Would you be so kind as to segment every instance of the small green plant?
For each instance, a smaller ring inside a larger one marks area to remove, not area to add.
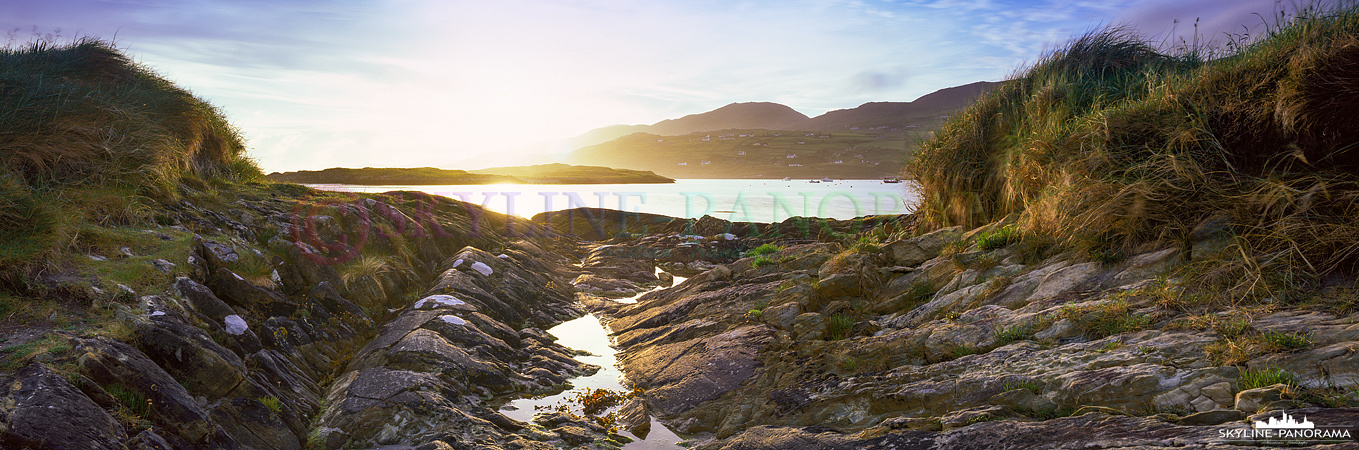
[[[279,399],[275,396],[263,396],[256,399],[261,403],[267,408],[276,414],[281,413],[281,404]]]
[[[1019,382],[1011,381],[1007,381],[1003,387],[1003,391],[1006,392],[1014,390],[1023,389],[1028,390],[1036,395],[1042,393],[1042,385],[1033,380],[1024,380]]]
[[[1241,391],[1279,384],[1283,384],[1292,387],[1297,385],[1296,377],[1292,374],[1279,368],[1252,369],[1242,369],[1237,379],[1237,385],[1238,391]]]
[[[857,318],[848,314],[832,314],[829,319],[829,324],[827,333],[830,340],[841,340],[849,337],[853,328],[858,322]]]
[[[942,247],[940,254],[944,256],[953,256],[965,252],[969,246],[968,242],[962,238],[958,238],[949,242]]]
[[[105,387],[105,391],[127,409],[130,413],[143,418],[148,418],[152,411],[151,402],[143,395],[122,385],[114,384]]]
[[[758,320],[762,314],[762,309],[752,309],[746,312],[747,318],[754,320]]]
[[[1121,347],[1122,343],[1117,341],[1109,341],[1099,347],[1096,351],[1102,353],[1106,353]]]
[[[853,372],[857,370],[859,363],[858,359],[853,357],[849,357],[841,361],[840,365],[841,369],[847,372]]]
[[[759,246],[747,253],[747,257],[767,255],[779,252],[783,249],[781,246],[771,243],[767,243]]]
[[[993,250],[1005,247],[1012,243],[1020,241],[1020,233],[1018,228],[1013,225],[1008,225],[990,233],[981,234],[976,240],[976,244],[980,250]]]
[[[1021,322],[1000,328],[995,331],[995,345],[999,347],[1013,342],[1032,339],[1035,333],[1033,324],[1026,322]]]
[[[976,348],[964,346],[958,346],[953,348],[952,353],[953,359],[955,359],[970,355],[976,354],[979,352]]]
[[[1066,305],[1059,311],[1059,317],[1073,321],[1088,337],[1097,339],[1143,329],[1150,323],[1150,318],[1145,315],[1132,311],[1131,307],[1124,299],[1099,305],[1080,307],[1072,305]]]
[[[778,263],[775,260],[767,256],[762,255],[754,258],[751,262],[751,266],[754,268],[758,268],[769,265],[774,265]]]
[[[1261,338],[1269,349],[1275,351],[1288,351],[1306,348],[1311,346],[1312,342],[1312,335],[1306,333],[1298,332],[1287,333],[1272,331],[1266,331],[1261,334]]]
[[[1240,337],[1244,335],[1251,330],[1251,319],[1247,316],[1237,316],[1226,320],[1218,320],[1213,326],[1214,331],[1227,338],[1232,339]]]
[[[904,294],[904,300],[901,304],[903,305],[902,311],[908,311],[921,304],[928,302],[935,292],[935,288],[930,283],[921,281],[917,281],[912,283]]]
[[[950,311],[946,313],[942,317],[945,321],[952,322],[956,321],[960,317],[960,313],[957,311]]]
[[[849,247],[849,251],[860,253],[871,253],[880,251],[881,247],[868,236],[861,236],[854,244]]]
[[[984,422],[996,420],[999,418],[988,413],[984,413],[973,417],[965,421],[966,425],[971,425]]]
[[[1139,352],[1144,355],[1150,354],[1156,351],[1156,346],[1145,345],[1138,347]]]

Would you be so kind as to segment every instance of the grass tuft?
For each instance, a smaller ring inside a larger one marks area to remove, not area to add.
[[[1291,373],[1278,368],[1266,368],[1262,369],[1242,369],[1237,379],[1237,390],[1241,391],[1274,385],[1275,384],[1282,384],[1290,386],[1296,386],[1297,382],[1296,377]]]
[[[924,230],[961,224],[972,228],[1019,212],[1017,225],[1020,235],[1050,237],[1054,248],[1072,248],[1092,260],[1111,265],[1142,249],[1213,242],[1224,244],[1219,256],[1197,254],[1208,259],[1183,279],[1203,293],[1203,301],[1226,303],[1290,299],[1329,273],[1352,273],[1359,265],[1359,215],[1359,129],[1348,122],[1359,96],[1351,81],[1359,76],[1359,5],[1346,2],[1305,8],[1292,17],[1278,17],[1265,34],[1218,49],[1187,46],[1165,51],[1128,30],[1115,28],[1091,32],[1046,55],[955,116],[918,148],[905,170],[918,180],[921,198],[916,213]],[[1219,218],[1221,226],[1201,228]]]

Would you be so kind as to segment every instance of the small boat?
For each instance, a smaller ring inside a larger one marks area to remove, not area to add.
[[[892,176],[888,176],[883,178],[883,182],[886,183],[900,183],[900,181],[899,177]]]
[[[788,182],[786,181],[791,181],[791,177],[784,177],[782,181]]]
[[[829,183],[835,181],[828,177],[825,177],[820,181]]]
[[[820,180],[812,179],[808,181],[810,182],[808,183],[818,183],[822,182]]]

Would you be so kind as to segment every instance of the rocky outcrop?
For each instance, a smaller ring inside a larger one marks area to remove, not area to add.
[[[1351,385],[1355,318],[1287,308],[1254,316],[1250,333],[1312,333],[1304,349],[1261,353],[1240,366],[1221,366],[1209,354],[1226,339],[1213,325],[1192,325],[1193,320],[1216,320],[1169,306],[1160,275],[1185,260],[1178,248],[1147,251],[1115,264],[1084,262],[1069,254],[1033,261],[1014,246],[980,249],[974,241],[1003,227],[1003,222],[974,230],[948,229],[871,246],[818,243],[789,246],[765,258],[773,265],[740,258],[696,275],[678,286],[644,295],[634,305],[594,302],[591,310],[608,317],[626,376],[645,387],[648,410],[682,432],[712,432],[718,440],[703,448],[967,448],[969,442],[997,443],[1002,448],[1029,448],[1054,435],[1054,446],[1117,445],[1157,447],[1168,440],[1202,446],[1217,444],[1214,425],[1242,426],[1244,416],[1263,410],[1306,406],[1297,393],[1242,391],[1238,386],[1244,371],[1283,368],[1301,389]],[[1312,401],[1353,402],[1343,390],[1322,391]]]

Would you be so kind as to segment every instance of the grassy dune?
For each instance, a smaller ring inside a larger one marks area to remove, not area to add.
[[[216,108],[125,56],[109,43],[84,38],[63,46],[40,41],[25,46],[0,49],[0,155],[5,165],[0,170],[0,268],[31,264],[46,252],[77,241],[81,229],[91,226],[130,225],[154,220],[150,205],[175,200],[187,191],[211,191],[218,183],[262,180],[261,170],[246,156],[242,138]]]
[[[1090,33],[1039,60],[955,117],[920,148],[906,169],[922,183],[921,219],[932,226],[977,225],[1015,214],[1028,246],[1042,250],[1075,249],[1097,260],[1113,260],[1132,251],[1179,243],[1187,246],[1205,232],[1224,229],[1230,244],[1215,256],[1192,262],[1186,272],[1205,300],[1286,299],[1355,272],[1359,251],[1359,113],[1359,7],[1314,8],[1278,21],[1263,36],[1239,39],[1221,49],[1186,48],[1164,52],[1123,29]]]

